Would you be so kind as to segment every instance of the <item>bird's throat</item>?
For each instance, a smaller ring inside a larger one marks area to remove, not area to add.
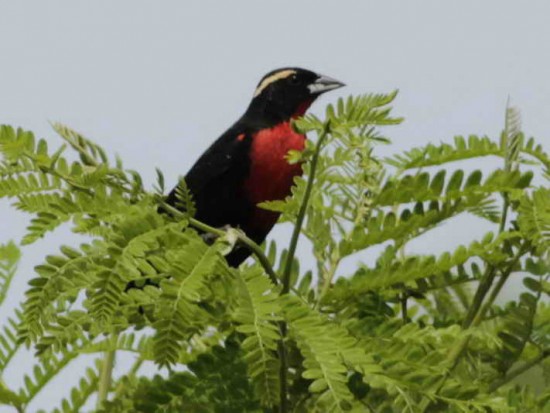
[[[305,113],[309,108],[315,99],[313,98],[310,99],[305,101],[299,105],[292,116],[293,119],[303,116]]]

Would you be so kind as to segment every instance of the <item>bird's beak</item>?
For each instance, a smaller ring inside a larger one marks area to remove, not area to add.
[[[319,77],[312,83],[308,87],[310,93],[316,95],[345,86],[344,83],[332,78],[327,76],[319,75]]]

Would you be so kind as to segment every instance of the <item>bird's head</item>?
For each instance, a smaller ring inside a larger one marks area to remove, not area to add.
[[[324,93],[341,87],[345,84],[332,78],[301,68],[282,68],[267,73],[260,81],[254,93],[248,112],[263,116],[276,121],[288,120],[294,117],[302,116],[317,97]]]

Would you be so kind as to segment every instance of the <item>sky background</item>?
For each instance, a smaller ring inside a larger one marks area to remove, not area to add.
[[[155,166],[162,169],[169,184],[185,173],[202,151],[243,113],[262,74],[281,66],[301,66],[342,80],[349,86],[323,96],[311,110],[319,115],[326,104],[349,94],[400,90],[393,113],[407,119],[402,125],[384,130],[395,144],[380,150],[385,155],[430,142],[449,141],[457,134],[476,134],[497,137],[503,126],[507,98],[522,110],[523,130],[550,150],[550,2],[546,1],[358,1],[184,1],[0,1],[0,123],[21,126],[50,141],[54,148],[60,143],[48,121],[60,121],[102,145],[108,152],[119,154],[127,167],[138,170],[149,184],[153,183]],[[47,254],[55,252],[60,244],[74,242],[75,237],[63,229],[23,250],[24,257],[0,321],[21,301],[33,267]],[[473,218],[463,217],[423,238],[410,248],[415,252],[450,250],[493,228]],[[66,375],[43,391],[27,411],[52,408],[77,380],[87,360],[68,367]],[[21,238],[28,218],[11,210],[7,202],[0,203],[0,242]],[[21,353],[3,379],[12,387],[22,383],[22,372],[33,363],[29,353]],[[494,159],[465,163],[459,167],[487,169],[498,164]],[[282,241],[288,237],[288,227],[276,228],[273,236]],[[343,269],[352,268],[360,260],[368,262],[372,257],[352,257]],[[121,373],[131,359],[121,358],[115,370]],[[298,253],[308,256],[308,246],[302,243]]]

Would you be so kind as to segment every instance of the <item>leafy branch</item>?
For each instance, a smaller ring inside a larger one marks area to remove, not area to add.
[[[291,239],[262,248],[238,229],[214,228],[193,218],[195,209],[190,191],[182,180],[175,191],[182,208],[166,204],[162,172],[153,191],[145,190],[141,177],[88,138],[58,123],[52,126],[63,142],[51,151],[51,142],[20,129],[0,126],[0,195],[31,218],[21,244],[37,242],[62,225],[87,238],[85,244],[63,246],[36,265],[20,310],[5,321],[0,336],[0,402],[22,412],[78,359],[102,353],[54,412],[79,412],[96,395],[98,412],[241,411],[507,411],[516,408],[545,412],[550,402],[547,390],[536,396],[532,386],[516,379],[532,367],[545,371],[539,383],[547,387],[550,323],[548,274],[550,270],[550,191],[537,178],[548,179],[549,156],[535,140],[522,135],[518,111],[508,107],[504,131],[497,139],[472,135],[449,143],[431,144],[382,159],[377,156],[377,145],[390,143],[384,129],[403,120],[392,116],[389,106],[396,96],[395,92],[351,97],[328,106],[324,118],[308,115],[293,122],[297,131],[318,137],[301,153],[289,152],[288,162],[300,162],[304,170],[288,199],[263,203],[261,207],[281,213],[281,221],[293,224]],[[413,253],[425,235],[439,227],[450,238],[446,225],[465,213],[495,224],[495,231],[445,253]],[[0,245],[0,306],[10,291],[21,255],[13,242]],[[5,375],[24,345],[34,348],[34,371],[28,374],[22,390],[14,390],[12,378]],[[488,156],[501,157],[502,168],[488,171],[455,168],[451,163]],[[250,250],[256,262],[230,269],[223,257],[237,245]],[[517,299],[502,303],[498,299],[511,279],[523,280],[524,289]],[[113,366],[119,353],[131,354],[135,359],[120,377],[113,377]],[[311,245],[313,263],[296,255],[298,241]],[[161,375],[145,378],[140,366],[152,361]],[[367,252],[375,259],[357,263]]]

